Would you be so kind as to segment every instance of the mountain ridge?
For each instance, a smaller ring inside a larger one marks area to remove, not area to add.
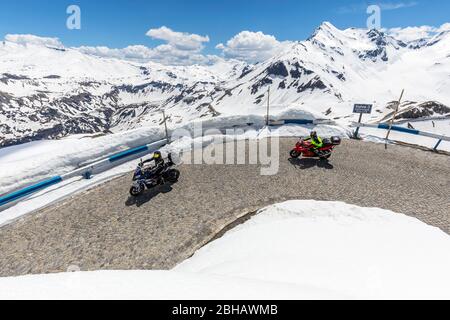
[[[389,103],[397,98],[402,88],[406,89],[408,101],[423,109],[430,102],[437,103],[430,109],[443,111],[450,103],[450,95],[447,91],[450,86],[450,32],[445,31],[427,39],[404,42],[382,31],[351,28],[341,31],[328,22],[323,22],[307,40],[287,43],[274,56],[263,62],[251,64],[236,60],[218,60],[214,65],[166,66],[154,62],[142,63],[111,58],[103,58],[83,53],[74,48],[56,48],[31,44],[18,44],[6,41],[0,44],[0,147],[36,140],[60,138],[71,134],[119,131],[150,125],[159,125],[162,118],[160,111],[165,110],[170,124],[179,124],[199,118],[209,118],[224,114],[265,114],[267,100],[267,90],[271,88],[271,103],[274,111],[295,107],[318,113],[322,113],[333,119],[351,119],[351,104],[359,102],[373,103],[377,111],[371,120],[382,119],[389,111]]]

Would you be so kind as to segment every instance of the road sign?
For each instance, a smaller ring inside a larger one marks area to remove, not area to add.
[[[373,105],[371,104],[355,104],[354,107],[353,111],[354,113],[367,114],[371,114],[372,112]]]
[[[363,114],[371,114],[373,105],[371,104],[355,104],[354,107],[353,112],[355,113],[359,113],[360,115],[358,123],[361,123]],[[354,138],[357,139],[359,138],[359,130],[360,128],[358,127],[355,132],[354,134]]]

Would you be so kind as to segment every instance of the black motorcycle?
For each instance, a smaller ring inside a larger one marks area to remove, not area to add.
[[[144,163],[141,161],[135,171],[133,177],[133,183],[130,189],[131,196],[136,197],[142,194],[146,189],[150,189],[155,187],[159,185],[163,185],[167,183],[176,183],[180,176],[179,170],[173,168],[174,164],[170,153],[168,156],[168,161],[163,164],[162,167],[148,168],[148,169],[144,167]]]

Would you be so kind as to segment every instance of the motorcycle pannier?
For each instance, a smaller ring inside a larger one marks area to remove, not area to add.
[[[341,143],[341,138],[339,137],[332,137],[331,140],[333,145],[340,145]]]

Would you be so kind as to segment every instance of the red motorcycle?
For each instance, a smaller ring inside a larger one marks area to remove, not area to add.
[[[335,147],[341,144],[341,137],[332,137],[328,139],[323,139],[323,147],[313,151],[311,141],[305,141],[302,137],[295,147],[290,153],[291,158],[295,159],[302,156],[308,158],[312,158],[329,159]]]

